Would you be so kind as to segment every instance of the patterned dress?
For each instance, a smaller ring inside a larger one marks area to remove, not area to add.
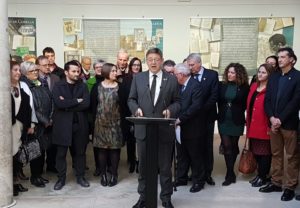
[[[93,141],[93,146],[100,148],[111,149],[120,149],[123,145],[123,141],[121,129],[120,124],[120,115],[118,91],[119,87],[111,88],[106,88],[99,84],[98,89],[98,95],[97,99],[98,101],[96,117],[95,122],[94,136]]]

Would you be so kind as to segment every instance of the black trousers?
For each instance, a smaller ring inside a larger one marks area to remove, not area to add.
[[[52,144],[46,151],[47,158],[46,156],[47,169],[54,169],[56,165],[56,159],[57,149],[56,145]]]
[[[172,170],[171,172],[172,164],[172,158],[173,154],[174,142],[168,142],[164,143],[160,141],[159,140],[158,147],[158,165],[160,177],[160,181],[161,189],[160,198],[163,202],[171,200],[171,196],[173,192],[172,177]],[[146,140],[141,140],[137,139],[137,144],[139,163],[138,193],[140,194],[140,200],[146,201],[145,200],[146,182],[145,178],[146,174]]]
[[[77,131],[74,131],[72,136],[72,143],[71,147],[72,151],[72,162],[74,166],[76,173],[75,175],[78,177],[83,177],[85,172],[86,162],[86,145],[83,145],[82,139],[86,139],[87,138],[82,138],[80,134],[77,133]],[[65,178],[66,176],[67,168],[67,164],[66,160],[67,152],[69,148],[68,146],[57,145],[56,164],[56,168],[58,172],[58,177],[61,178]]]
[[[213,122],[209,121],[208,123],[207,121],[207,126],[204,138],[203,159],[204,158],[205,158],[203,161],[205,173],[205,178],[207,178],[211,176],[213,170],[214,162],[213,144],[214,140],[214,130],[215,122]]]
[[[31,177],[34,178],[41,176],[43,172],[43,169],[45,161],[45,150],[42,150],[41,148],[41,156],[37,158],[36,158],[31,161],[30,162]]]
[[[201,153],[202,153],[203,146],[201,142],[201,138],[197,138],[199,139],[190,139],[182,140],[182,143],[180,144],[177,143],[177,148],[179,145],[180,153],[178,158],[177,171],[177,181],[182,181],[186,182],[187,180],[187,173],[189,169],[189,166],[191,166],[192,174],[192,179],[193,183],[204,184],[205,180],[204,161]]]

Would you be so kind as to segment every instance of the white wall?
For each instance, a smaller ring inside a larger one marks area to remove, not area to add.
[[[40,55],[43,48],[47,46],[53,47],[56,52],[56,58],[58,65],[63,66],[63,30],[62,19],[66,17],[103,18],[164,18],[164,55],[165,59],[171,58],[177,62],[181,62],[188,54],[189,50],[189,18],[197,16],[202,17],[268,17],[272,16],[277,17],[295,17],[294,42],[294,50],[300,59],[300,1],[296,0],[251,0],[247,1],[239,0],[232,0],[228,1],[224,0],[207,0],[199,1],[193,0],[188,3],[182,3],[175,0],[161,0],[161,4],[159,0],[145,1],[132,0],[126,1],[126,6],[124,1],[110,0],[111,1],[91,0],[71,0],[73,1],[64,0],[60,1],[56,0],[43,0],[39,1],[29,0],[8,0],[8,15],[11,17],[35,17],[37,20],[37,51]],[[300,60],[295,67],[300,69]]]

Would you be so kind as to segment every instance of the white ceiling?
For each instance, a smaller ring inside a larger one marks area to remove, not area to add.
[[[300,4],[300,0],[124,0],[85,0],[7,0],[9,4],[62,4],[79,5],[77,4],[86,5],[142,5],[252,5],[273,4],[279,5]]]

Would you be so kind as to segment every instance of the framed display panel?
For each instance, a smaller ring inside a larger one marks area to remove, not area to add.
[[[11,56],[15,57],[16,56],[22,58],[27,55],[32,55],[36,56],[36,18],[22,17],[9,17],[8,20],[9,45]]]
[[[201,53],[203,66],[219,71],[221,74],[227,65],[232,62],[239,62],[245,66],[249,75],[255,74],[259,65],[265,62],[266,57],[276,54],[278,48],[285,46],[293,47],[294,25],[294,17],[268,17],[246,18],[196,18],[190,18],[190,27],[189,50],[190,52]]]
[[[91,19],[69,18],[63,18],[64,46],[65,62],[71,59],[76,59],[80,61],[82,56],[87,56],[91,57],[93,61],[100,58],[106,60],[104,61],[115,63],[117,53],[121,48],[126,49],[129,53],[130,57],[137,57],[141,59],[144,64],[145,62],[145,54],[148,49],[153,47],[157,47],[163,50],[163,19]]]

